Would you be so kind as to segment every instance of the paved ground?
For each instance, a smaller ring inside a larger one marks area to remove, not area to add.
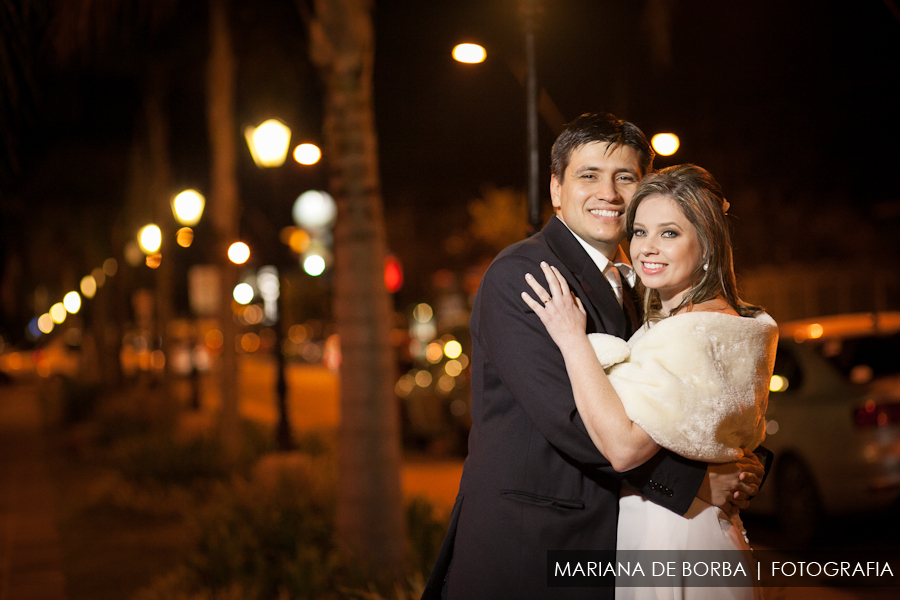
[[[0,387],[0,600],[66,600],[66,586],[58,534],[55,523],[54,488],[49,474],[45,442],[42,432],[36,384]],[[452,507],[462,468],[462,460],[407,457],[403,463],[402,482],[406,497],[421,495],[431,500],[439,511],[446,512]],[[336,423],[338,412],[336,405],[336,380],[324,370],[313,370],[307,373],[293,373],[289,375],[292,386],[292,420],[296,426],[328,426]],[[828,588],[767,589],[767,600],[878,600],[897,597],[895,590],[848,591]],[[272,418],[267,397],[249,394],[243,411],[265,420]]]
[[[65,586],[58,532],[55,523],[55,493],[49,473],[35,386],[0,386],[0,600],[66,600]]]

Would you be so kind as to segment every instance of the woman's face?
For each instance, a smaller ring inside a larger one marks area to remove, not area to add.
[[[703,250],[696,231],[673,200],[667,196],[653,195],[643,200],[636,210],[630,249],[632,263],[644,286],[659,292],[663,310],[670,311],[678,305],[692,285],[692,275],[703,258]]]

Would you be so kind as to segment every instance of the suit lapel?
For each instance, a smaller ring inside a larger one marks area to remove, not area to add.
[[[582,301],[587,300],[591,307],[585,306],[589,313],[592,306],[602,326],[598,330],[624,338],[628,335],[631,328],[621,307],[609,283],[574,236],[558,218],[553,217],[542,230],[552,250],[562,261],[568,270],[573,273],[586,296]]]

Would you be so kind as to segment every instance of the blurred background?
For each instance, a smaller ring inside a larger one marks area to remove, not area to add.
[[[405,501],[425,499],[406,525],[425,573],[456,491],[468,430],[468,313],[482,273],[499,250],[529,233],[529,190],[538,197],[540,223],[548,219],[549,150],[562,125],[584,112],[606,110],[637,124],[649,135],[674,134],[675,151],[658,150],[656,168],[690,161],[713,172],[730,202],[738,280],[744,299],[763,306],[783,325],[768,437],[780,456],[753,522],[770,548],[808,547],[825,533],[826,547],[896,547],[896,530],[883,525],[900,492],[900,356],[896,342],[900,297],[898,228],[900,224],[900,117],[895,86],[900,55],[900,9],[894,0],[725,3],[669,0],[451,0],[440,2],[381,0],[371,10],[375,38],[372,95],[384,233],[384,285],[392,386],[402,452],[400,477]],[[84,499],[62,503],[60,534],[70,597],[91,597],[91,573],[71,549],[105,527],[83,516],[99,505],[146,514],[154,493],[166,496],[169,508],[148,513],[177,529],[200,500],[173,500],[173,481],[147,492],[149,472],[187,481],[223,479],[215,459],[161,451],[159,439],[193,439],[214,428],[232,393],[255,450],[245,477],[270,454],[300,452],[309,461],[338,450],[342,351],[335,299],[339,243],[335,184],[341,161],[326,138],[330,89],[310,48],[319,47],[309,19],[330,3],[280,0],[246,2],[9,0],[0,11],[0,396],[39,403],[59,495]],[[226,11],[232,73],[233,206],[223,208],[211,106],[220,98],[208,69],[216,30],[211,5]],[[167,571],[166,558],[141,569],[138,551],[118,555],[134,580],[129,595]],[[335,580],[293,588],[274,575],[273,594],[315,598]],[[461,42],[481,45],[484,62],[460,63],[450,53]],[[172,559],[186,555],[196,540],[178,538],[176,553],[159,540],[141,543]],[[197,567],[210,590],[231,586]],[[230,506],[259,505],[231,489]],[[70,494],[89,479],[96,494]],[[97,555],[117,556],[112,540]],[[267,164],[267,140],[280,141]]]

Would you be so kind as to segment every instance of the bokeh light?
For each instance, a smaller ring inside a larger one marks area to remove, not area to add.
[[[190,247],[192,243],[194,238],[194,234],[193,230],[189,227],[181,227],[176,233],[176,243],[180,246],[185,248]]]
[[[420,387],[425,388],[431,385],[433,378],[430,372],[426,370],[419,370],[415,375],[415,380],[416,384]]]
[[[651,140],[651,144],[654,150],[658,155],[665,156],[671,156],[680,148],[680,140],[675,134],[669,133],[660,133],[653,136]]]
[[[82,294],[87,298],[93,298],[97,291],[98,286],[97,281],[91,274],[82,278],[79,286]]]
[[[246,305],[253,301],[254,294],[253,287],[246,283],[240,283],[233,289],[233,297],[239,304]]]
[[[769,390],[772,392],[782,392],[788,389],[789,384],[788,379],[782,376],[777,375],[773,375],[770,380]]]
[[[403,282],[403,271],[400,261],[393,255],[389,255],[385,258],[384,275],[385,288],[391,293],[395,293],[401,289]]]
[[[111,277],[115,275],[117,271],[118,265],[117,261],[113,258],[109,258],[104,261],[102,269],[106,276]]]
[[[293,156],[298,163],[305,165],[312,165],[317,163],[321,159],[322,153],[317,145],[309,143],[305,143],[297,146],[294,151]]]
[[[459,341],[454,340],[450,340],[444,345],[443,352],[447,357],[453,359],[457,359],[461,355],[462,351],[462,347]]]
[[[65,321],[67,313],[66,309],[62,302],[58,302],[50,307],[49,314],[55,324],[60,324]]]
[[[291,131],[285,124],[276,119],[268,119],[256,128],[251,127],[245,128],[245,137],[255,163],[260,167],[279,167],[285,162],[290,143]]]
[[[258,335],[254,333],[250,332],[245,334],[241,338],[241,348],[246,352],[251,353],[255,352],[259,349],[260,345],[260,339]]]
[[[243,264],[250,258],[250,248],[244,242],[234,242],[228,249],[228,258],[235,264]]]
[[[71,291],[64,296],[63,300],[63,304],[67,312],[74,314],[80,311],[82,303],[80,295],[75,291]]]
[[[200,193],[193,189],[189,189],[181,192],[172,200],[172,208],[174,216],[179,223],[186,226],[194,226],[200,221],[205,205],[205,199]]]
[[[326,266],[324,258],[313,253],[304,259],[303,264],[304,271],[311,276],[320,276],[324,271]]]
[[[145,263],[149,268],[154,269],[158,268],[160,266],[162,259],[161,253],[155,253],[150,255],[146,256]]]
[[[438,389],[442,392],[446,394],[453,390],[455,386],[455,381],[453,377],[446,375],[442,375],[439,379],[437,385]]]
[[[222,347],[224,341],[223,334],[217,329],[211,329],[204,335],[204,340],[208,348],[213,349],[217,349]]]
[[[162,236],[160,228],[154,224],[149,224],[140,229],[137,237],[138,243],[142,251],[146,254],[153,254],[159,251],[162,243]]]
[[[38,319],[37,324],[38,328],[42,333],[47,334],[51,333],[54,327],[54,321],[49,313],[43,313]]]
[[[484,47],[477,44],[469,43],[463,43],[455,46],[452,51],[453,58],[459,62],[470,64],[477,64],[483,62],[486,58],[486,51]]]
[[[446,374],[452,377],[457,377],[461,373],[463,369],[461,363],[456,360],[449,360],[444,367]]]
[[[337,213],[337,208],[334,199],[326,192],[315,190],[310,190],[300,195],[296,200],[292,208],[292,215],[295,222],[298,226],[313,229],[318,229],[330,226],[335,220]]]
[[[442,348],[440,344],[436,342],[432,342],[426,346],[425,353],[425,357],[430,363],[435,364],[441,361],[443,357],[443,352]]]
[[[433,311],[431,307],[426,303],[420,303],[414,308],[413,315],[416,321],[420,323],[428,323],[432,319],[433,315]]]
[[[102,267],[98,267],[93,269],[91,273],[91,277],[93,277],[96,283],[97,289],[101,288],[105,283],[107,277]]]

